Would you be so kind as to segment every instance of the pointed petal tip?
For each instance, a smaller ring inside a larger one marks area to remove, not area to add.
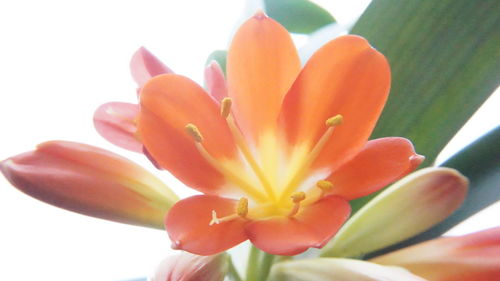
[[[417,166],[423,162],[426,158],[425,156],[417,154],[410,156],[410,158],[409,159],[412,165]]]
[[[209,68],[219,68],[220,66],[220,64],[215,60],[211,60],[208,64],[206,68],[208,69]]]
[[[254,18],[258,20],[260,20],[267,19],[268,17],[266,13],[261,9],[257,10],[253,17]]]
[[[173,240],[171,244],[171,248],[174,250],[178,250],[182,249],[181,244],[181,242],[176,240]]]

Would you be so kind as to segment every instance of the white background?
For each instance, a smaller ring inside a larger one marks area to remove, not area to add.
[[[90,0],[84,1],[18,0],[0,2],[0,118],[1,122],[0,159],[33,149],[36,144],[47,140],[58,139],[78,141],[110,149],[134,160],[154,171],[150,164],[141,156],[110,145],[94,131],[92,123],[93,110],[106,101],[135,101],[135,85],[130,77],[128,65],[131,55],[143,44],[175,71],[201,82],[204,64],[207,56],[213,49],[225,49],[236,24],[243,19],[244,1],[231,0],[219,1],[118,1]],[[58,209],[32,199],[13,188],[0,176],[0,280],[102,280],[110,281],[145,276],[165,256],[171,252],[166,232],[102,221]],[[500,104],[499,94],[495,94],[492,100],[447,150],[447,156],[500,122],[494,111]],[[317,1],[329,9],[341,24],[349,24],[363,9],[369,1],[324,1]],[[498,206],[451,232],[458,235],[496,225],[492,215],[500,210]],[[185,196],[191,192],[162,172],[161,176],[181,195]]]

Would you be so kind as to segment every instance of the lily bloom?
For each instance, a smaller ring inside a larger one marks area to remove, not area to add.
[[[248,239],[258,248],[271,254],[294,255],[313,247],[322,248],[349,217],[350,209],[348,201],[372,193],[411,171],[424,159],[416,154],[411,143],[404,138],[390,137],[367,141],[387,99],[390,86],[390,70],[386,59],[363,38],[351,35],[343,36],[329,42],[316,52],[302,69],[296,50],[288,32],[274,20],[259,12],[242,25],[235,35],[228,52],[227,63],[227,96],[219,102],[189,78],[172,73],[155,76],[142,87],[140,95],[140,111],[137,123],[139,136],[142,143],[158,164],[189,186],[203,193],[180,201],[171,208],[165,220],[166,228],[175,248],[201,255],[211,255],[228,249]]]

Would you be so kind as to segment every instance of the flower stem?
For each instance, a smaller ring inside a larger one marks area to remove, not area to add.
[[[275,258],[275,256],[261,251],[252,245],[250,250],[247,267],[246,277],[246,281],[266,281],[270,272],[272,266]]]
[[[246,277],[246,281],[259,281],[258,276],[259,266],[260,256],[261,252],[256,247],[252,245],[250,249],[250,250],[247,267]]]
[[[242,281],[241,277],[240,277],[238,272],[233,263],[231,256],[228,256],[228,275],[230,280],[233,281]]]
[[[259,271],[258,277],[260,277],[256,280],[259,280],[266,281],[270,272],[272,266],[275,258],[275,256],[264,252],[261,258],[261,265]]]

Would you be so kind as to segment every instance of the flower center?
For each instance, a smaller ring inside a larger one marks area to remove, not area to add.
[[[344,118],[340,115],[333,116],[325,121],[327,128],[316,144],[295,164],[285,182],[281,184],[272,181],[273,175],[266,174],[252,152],[231,113],[232,99],[224,98],[221,102],[221,115],[226,121],[235,142],[252,174],[251,177],[246,177],[242,171],[230,165],[226,165],[213,157],[204,147],[202,134],[194,124],[186,124],[185,129],[193,138],[196,148],[209,164],[217,170],[229,181],[236,185],[257,204],[254,208],[248,209],[248,198],[242,197],[234,214],[219,219],[214,210],[212,217],[211,225],[216,224],[239,217],[265,217],[275,215],[293,216],[298,213],[301,205],[308,205],[314,203],[325,194],[326,190],[331,189],[332,183],[324,180],[317,182],[316,188],[309,188],[308,192],[296,191],[309,175],[311,166],[331,137],[336,126],[342,124]],[[248,179],[254,177],[257,182]]]

